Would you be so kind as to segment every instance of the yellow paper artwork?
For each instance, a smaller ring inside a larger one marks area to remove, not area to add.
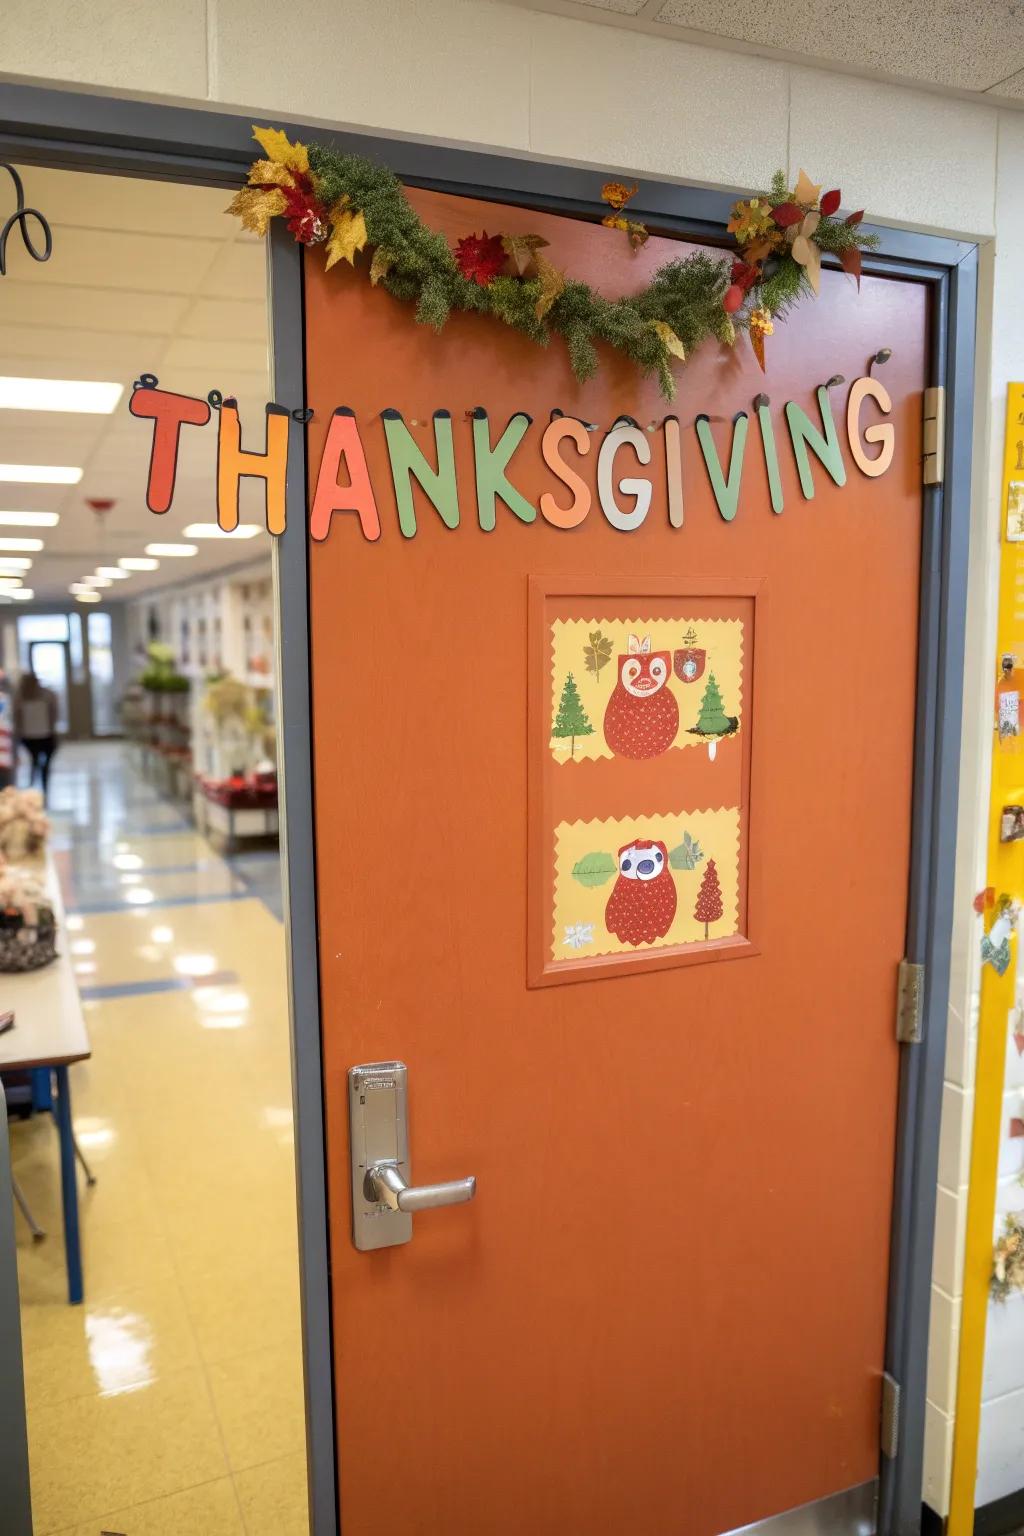
[[[742,672],[744,623],[739,619],[691,619],[683,617],[610,620],[598,617],[551,622],[552,710],[550,750],[557,763],[620,756],[639,758],[655,756],[670,748],[705,747],[713,757],[716,740],[743,729]]]
[[[593,956],[631,954],[731,937],[739,932],[740,811],[738,807],[561,823],[555,829],[554,905],[551,960],[581,960]]]

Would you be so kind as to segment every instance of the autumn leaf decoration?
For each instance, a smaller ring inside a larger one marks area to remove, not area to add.
[[[594,674],[595,678],[599,680],[601,669],[611,660],[613,649],[613,641],[600,630],[589,632],[588,643],[583,646],[584,659],[586,670]]]
[[[801,169],[794,187],[790,190],[781,174],[776,176],[770,192],[735,203],[727,230],[734,235],[740,250],[732,263],[731,279],[722,299],[723,310],[746,326],[759,367],[765,369],[765,338],[773,333],[773,317],[806,292],[819,293],[822,253],[833,252],[845,270],[860,282],[863,249],[876,243],[875,237],[860,232],[863,209],[842,220],[836,217],[842,199],[839,188],[824,191]]]
[[[470,235],[460,239],[455,248],[455,259],[462,276],[482,287],[489,286],[505,265],[506,255],[502,235],[489,236],[485,230],[480,236]]]
[[[609,181],[602,186],[601,199],[613,210],[601,220],[603,227],[613,228],[625,232],[634,251],[640,248],[649,239],[649,231],[642,223],[628,219],[623,213],[625,206],[638,191],[638,184],[628,187],[621,182]]]
[[[676,395],[675,366],[709,340],[729,347],[746,330],[760,368],[765,369],[765,341],[788,308],[818,291],[822,253],[830,253],[860,283],[862,250],[878,242],[860,229],[863,211],[839,218],[840,191],[822,191],[802,170],[794,187],[778,172],[769,189],[734,204],[728,227],[737,244],[732,255],[699,250],[671,258],[629,292],[611,299],[578,276],[568,277],[549,256],[547,239],[536,233],[467,233],[453,245],[417,215],[398,177],[385,166],[325,142],[293,143],[279,128],[253,127],[261,152],[227,210],[249,231],[264,237],[274,218],[282,218],[296,241],[308,247],[323,245],[327,269],[343,263],[355,267],[360,253],[369,250],[368,280],[400,302],[414,304],[416,321],[441,331],[454,311],[488,315],[544,347],[556,334],[564,340],[573,372],[580,383],[592,377],[602,362],[597,343],[625,355],[646,376],[654,375],[666,400]],[[645,226],[627,215],[638,186],[607,180],[600,195],[608,210],[600,223],[625,233],[634,252],[649,238]],[[592,635],[586,667],[597,676],[608,659]]]

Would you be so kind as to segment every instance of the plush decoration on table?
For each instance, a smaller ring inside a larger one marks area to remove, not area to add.
[[[38,856],[42,851],[49,833],[50,823],[45,813],[42,795],[38,791],[30,789],[20,790],[12,786],[0,791],[0,855],[9,860]]]
[[[38,968],[52,961],[56,955],[56,926],[53,908],[48,896],[36,875],[23,869],[5,865],[0,870],[0,972],[18,972]]]
[[[734,259],[701,250],[663,264],[639,292],[608,300],[584,281],[568,277],[540,252],[547,243],[540,235],[467,234],[453,248],[414,213],[399,179],[388,168],[324,143],[291,143],[280,129],[253,127],[264,153],[228,208],[251,231],[264,236],[273,217],[282,217],[299,244],[325,246],[328,268],[342,259],[352,266],[365,246],[373,249],[365,269],[371,285],[384,287],[396,300],[415,304],[415,320],[441,331],[454,309],[488,314],[544,346],[555,333],[563,338],[574,374],[582,382],[597,373],[599,342],[625,354],[646,375],[655,374],[667,400],[675,396],[672,360],[680,362],[708,339],[731,347],[740,331],[748,331],[759,363],[764,366],[764,337],[793,304],[818,292],[822,254],[832,255],[860,284],[861,252],[877,244],[877,237],[860,229],[863,211],[839,219],[839,189],[824,193],[802,172],[793,190],[779,171],[767,192],[735,204],[729,227],[739,247]],[[608,181],[599,194],[610,210],[601,223],[626,233],[635,250],[649,237],[644,224],[627,218],[623,210],[639,189]]]

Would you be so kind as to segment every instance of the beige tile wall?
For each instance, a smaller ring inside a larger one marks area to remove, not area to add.
[[[758,185],[779,165],[841,181],[847,206],[864,205],[876,220],[984,239],[977,403],[977,450],[957,891],[929,1381],[926,1497],[941,1514],[948,1498],[976,1016],[978,930],[970,899],[983,882],[983,827],[987,788],[1001,436],[1005,383],[1024,374],[1024,196],[1024,116],[962,100],[475,0],[290,0],[284,36],[279,6],[259,0],[6,0],[0,66],[11,76],[222,106],[263,117],[280,116],[427,138],[732,188]]]

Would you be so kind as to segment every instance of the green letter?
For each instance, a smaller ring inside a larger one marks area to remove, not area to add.
[[[725,521],[732,521],[736,514],[741,485],[744,452],[748,426],[747,413],[739,413],[734,420],[734,431],[728,480],[724,479],[718,454],[707,415],[699,415],[696,420],[696,431],[720,514]]]
[[[496,498],[500,496],[513,513],[525,523],[534,522],[537,510],[508,481],[504,470],[531,423],[531,417],[522,411],[513,415],[495,446],[491,448],[488,417],[485,410],[479,407],[473,416],[473,434],[475,457],[478,516],[481,529],[492,532],[496,523]]]
[[[788,402],[785,409],[797,465],[802,494],[807,499],[813,499],[815,492],[807,451],[809,446],[838,487],[845,486],[846,474],[826,386],[818,386],[817,394],[825,435],[820,434],[804,411],[793,402]]]
[[[773,512],[780,513],[784,510],[784,500],[773,427],[771,420],[768,400],[763,396],[759,396],[756,405]]]
[[[401,531],[408,539],[415,535],[417,527],[411,477],[416,479],[447,527],[456,528],[459,523],[459,506],[451,419],[448,411],[434,412],[433,423],[438,467],[435,471],[416,443],[397,410],[387,409],[382,414]]]

